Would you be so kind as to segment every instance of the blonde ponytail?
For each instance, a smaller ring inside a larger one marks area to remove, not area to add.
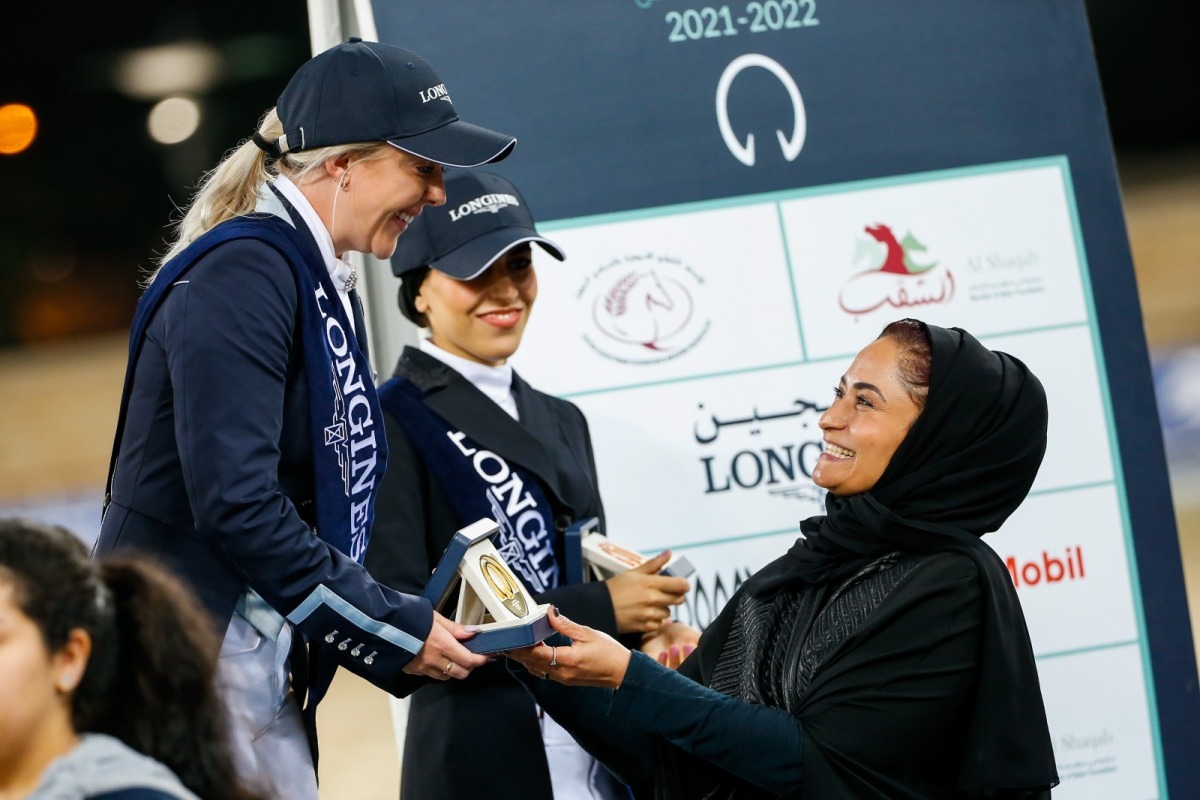
[[[167,252],[159,259],[153,272],[146,281],[146,285],[152,283],[160,268],[202,235],[226,220],[252,212],[256,206],[262,187],[282,172],[299,184],[310,173],[327,159],[348,154],[359,160],[368,160],[379,157],[392,149],[386,142],[358,142],[287,154],[279,161],[269,162],[265,153],[249,138],[234,149],[212,170],[203,177],[195,194],[183,217],[174,226],[174,237]],[[273,141],[283,134],[283,125],[273,107],[265,113],[258,127],[258,133],[268,141]]]
[[[273,178],[274,172],[268,167],[266,155],[251,139],[247,139],[233,150],[211,171],[204,176],[184,216],[175,226],[175,237],[168,250],[158,263],[159,268],[203,234],[225,220],[248,213],[254,209],[261,186]],[[283,133],[282,125],[274,107],[263,116],[257,131],[266,139],[273,140]]]

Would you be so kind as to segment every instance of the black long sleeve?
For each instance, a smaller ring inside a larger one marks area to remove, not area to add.
[[[623,720],[664,738],[682,750],[707,761],[735,776],[775,794],[790,795],[800,791],[802,773],[803,731],[800,722],[785,710],[741,701],[706,687],[658,663],[645,654],[634,651],[621,687],[613,692],[607,714],[611,721]]]
[[[583,745],[626,783],[643,782],[652,768],[649,759],[654,749],[653,736],[660,736],[680,749],[706,761],[735,776],[775,794],[791,795],[801,790],[803,731],[800,722],[784,710],[744,702],[707,688],[635,651],[621,686],[616,690],[564,686],[534,678],[520,668],[519,676],[541,706]]]
[[[653,785],[653,734],[632,723],[607,716],[613,692],[607,689],[586,687],[572,687],[536,678],[515,661],[508,661],[508,669],[551,717],[566,729],[585,750],[602,763],[623,782],[631,786]]]

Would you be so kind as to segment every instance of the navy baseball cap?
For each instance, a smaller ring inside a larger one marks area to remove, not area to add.
[[[402,277],[409,271],[428,266],[459,280],[469,280],[481,274],[506,252],[522,242],[533,242],[561,262],[565,257],[561,247],[537,233],[532,214],[518,189],[504,177],[490,172],[452,170],[445,173],[446,203],[440,206],[426,206],[400,238],[391,262],[393,273]]]
[[[515,146],[516,138],[461,121],[454,109],[448,89],[432,67],[415,53],[395,46],[353,38],[311,58],[296,71],[280,96],[276,107],[285,132],[275,143],[279,154],[364,141],[385,141],[408,153],[446,166],[471,167],[504,159]]]

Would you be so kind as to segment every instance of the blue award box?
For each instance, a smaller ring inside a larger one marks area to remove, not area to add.
[[[549,604],[536,604],[528,591],[508,566],[491,541],[500,528],[493,519],[483,518],[457,531],[449,543],[422,594],[441,613],[447,616],[448,602],[456,587],[461,586],[453,619],[461,624],[478,626],[481,630],[462,643],[472,652],[487,653],[535,645],[554,633],[548,616]]]

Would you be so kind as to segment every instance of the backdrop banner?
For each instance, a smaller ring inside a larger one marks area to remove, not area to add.
[[[822,512],[823,494],[809,479],[822,442],[817,422],[848,362],[891,320],[909,316],[966,330],[1027,362],[1047,387],[1052,414],[1048,454],[1030,499],[989,542],[1008,565],[1031,626],[1062,780],[1056,799],[1199,797],[1196,670],[1160,430],[1114,161],[1082,0],[966,3],[950,0],[850,4],[817,0],[559,2],[554,0],[387,1],[373,4],[379,39],[414,50],[434,64],[464,118],[518,136],[516,154],[494,167],[520,186],[542,229],[565,248],[566,264],[539,259],[539,301],[514,367],[534,385],[577,402],[592,428],[611,537],[644,552],[679,549],[699,568],[682,618],[703,628],[749,574],[791,546],[800,519]],[[397,343],[377,343],[376,353],[395,353]]]

